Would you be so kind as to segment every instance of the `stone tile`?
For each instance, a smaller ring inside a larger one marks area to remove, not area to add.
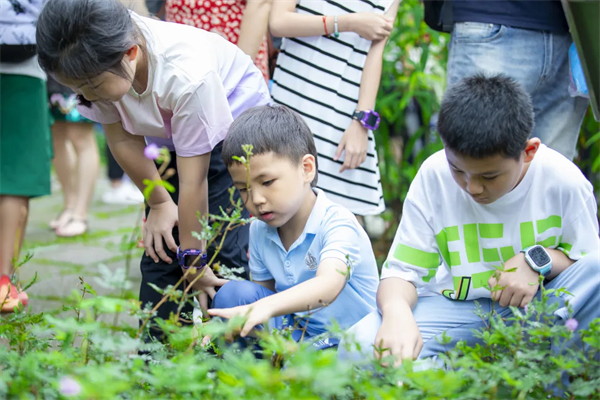
[[[116,253],[105,248],[74,243],[72,244],[62,244],[36,249],[34,251],[36,257],[58,261],[69,262],[86,265],[92,265],[101,262],[114,256]]]

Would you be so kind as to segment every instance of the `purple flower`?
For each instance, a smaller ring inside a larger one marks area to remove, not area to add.
[[[156,160],[160,155],[160,149],[156,144],[152,143],[151,142],[144,150],[144,156],[149,159],[154,160]]]
[[[569,318],[565,323],[566,328],[572,332],[576,330],[578,326],[578,322],[576,319],[572,318]]]
[[[81,389],[80,385],[77,381],[72,378],[67,376],[62,378],[59,383],[59,391],[62,395],[67,396],[74,396],[80,393]]]

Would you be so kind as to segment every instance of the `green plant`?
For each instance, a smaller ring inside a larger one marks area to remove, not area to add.
[[[600,318],[587,329],[580,332],[586,348],[576,346],[557,353],[551,349],[573,338],[572,325],[554,323],[555,308],[547,300],[558,291],[546,290],[543,296],[525,309],[513,309],[514,316],[503,320],[495,311],[480,316],[488,325],[477,333],[482,343],[470,348],[463,343],[441,355],[440,360],[446,367],[420,370],[417,363],[406,362],[399,369],[383,368],[372,360],[358,367],[339,360],[335,351],[313,351],[308,344],[293,342],[286,331],[260,335],[256,343],[260,345],[262,358],[256,358],[252,350],[226,345],[222,337],[229,328],[227,324],[215,321],[196,327],[182,325],[172,320],[158,322],[168,332],[165,344],[145,343],[136,337],[137,329],[115,320],[119,313],[141,316],[138,301],[96,295],[92,287],[82,280],[79,292],[74,291],[64,306],[70,316],[59,318],[45,314],[16,313],[1,319],[0,336],[8,343],[0,348],[0,399],[56,399],[60,398],[105,399],[207,398],[214,399],[310,399],[321,398],[344,399],[505,399],[510,398],[545,399],[564,392],[567,399],[592,399],[600,396]],[[212,347],[197,346],[197,336],[206,334],[216,338]]]
[[[448,36],[429,29],[423,21],[423,7],[419,0],[406,0],[401,3],[396,24],[388,43],[384,57],[381,83],[377,101],[377,106],[382,120],[379,128],[375,133],[380,165],[381,179],[387,210],[383,217],[388,221],[388,229],[382,237],[374,246],[378,259],[384,257],[390,245],[402,211],[402,205],[409,187],[423,161],[429,156],[443,147],[436,133],[430,129],[430,121],[439,108],[439,102],[445,87],[445,72],[447,56],[446,44]]]

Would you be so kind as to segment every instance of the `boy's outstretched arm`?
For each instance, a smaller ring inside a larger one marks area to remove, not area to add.
[[[412,308],[416,305],[418,296],[415,286],[411,283],[403,279],[395,277],[391,277],[381,280],[377,295],[378,307],[382,314],[382,324],[377,334],[374,345],[374,354],[376,359],[384,359],[390,355],[395,358],[394,366],[400,365],[403,359],[416,359],[420,352],[423,345],[421,334],[413,315]]]
[[[344,261],[336,258],[328,258],[321,261],[315,277],[286,290],[264,298],[252,304],[226,309],[212,309],[207,311],[210,315],[229,319],[235,316],[246,316],[247,320],[240,332],[241,337],[247,336],[255,326],[264,323],[273,317],[298,312],[314,310],[332,303],[343,289],[347,280],[348,268]]]

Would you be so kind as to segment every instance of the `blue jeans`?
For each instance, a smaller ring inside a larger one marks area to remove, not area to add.
[[[248,281],[230,281],[220,288],[213,299],[212,308],[231,308],[243,305],[251,304],[263,298],[276,293],[254,282]],[[281,330],[285,328],[297,326],[292,333],[292,338],[296,341],[303,339],[308,340],[312,345],[314,349],[321,350],[328,348],[335,347],[339,344],[339,339],[332,337],[318,340],[303,330],[300,324],[296,325],[294,314],[283,315],[269,319],[269,328],[274,329]]]
[[[563,34],[515,28],[503,25],[471,22],[455,23],[449,48],[449,56],[447,70],[447,81],[449,86],[463,78],[480,72],[506,74],[521,84],[531,97],[535,115],[535,125],[532,137],[539,137],[542,142],[572,160],[576,154],[576,146],[581,124],[588,106],[588,100],[581,97],[570,97],[568,90],[570,79],[568,52],[572,39],[569,33]]]
[[[484,328],[485,323],[475,312],[477,302],[485,312],[490,312],[493,306],[495,311],[504,318],[512,317],[512,311],[507,307],[500,307],[497,303],[493,305],[491,299],[480,299],[472,301],[454,301],[440,296],[420,297],[412,312],[422,335],[423,347],[418,358],[421,359],[433,357],[452,348],[461,340],[465,340],[470,347],[482,342],[473,336],[473,330]],[[559,302],[559,307],[555,312],[556,324],[564,324],[567,318],[576,318],[579,323],[578,329],[586,329],[591,321],[600,317],[600,256],[590,254],[575,263],[544,286],[548,289],[564,288],[573,295],[562,294],[558,297],[550,296],[549,303]],[[349,353],[342,342],[338,351],[341,358],[355,361],[373,356],[373,345],[382,321],[380,311],[374,311],[351,328],[348,332],[360,346],[360,352]],[[452,339],[448,345],[443,345],[438,341],[444,332]],[[574,315],[569,315],[565,303],[568,299]],[[538,290],[537,299],[542,295]]]

